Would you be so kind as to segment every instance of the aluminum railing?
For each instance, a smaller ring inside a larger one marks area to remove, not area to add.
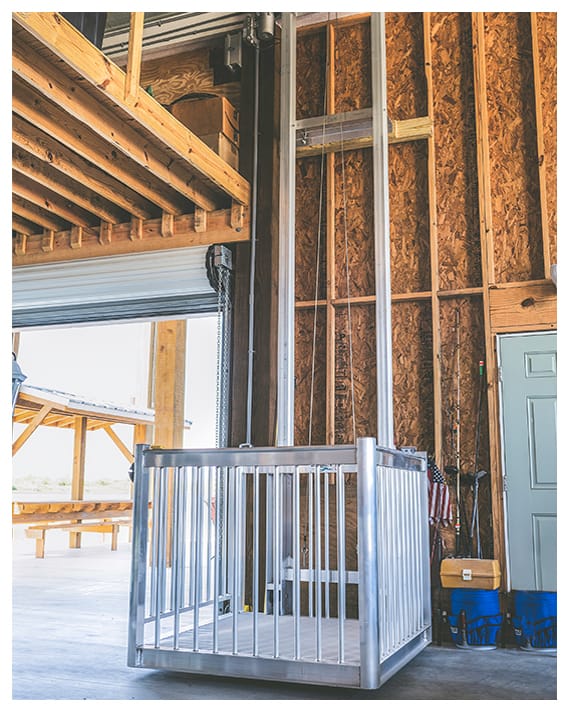
[[[431,641],[427,498],[427,479],[423,457],[377,447],[374,439],[363,438],[355,446],[194,450],[167,450],[136,447],[128,664],[132,666],[376,689]]]

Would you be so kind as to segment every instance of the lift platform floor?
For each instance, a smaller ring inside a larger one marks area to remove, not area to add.
[[[86,533],[81,549],[68,550],[68,536],[55,532],[43,559],[35,558],[33,544],[24,536],[23,527],[13,527],[12,631],[12,693],[8,679],[2,687],[2,698],[17,700],[289,700],[487,700],[492,708],[492,701],[516,700],[557,700],[566,699],[566,691],[557,695],[556,656],[544,653],[525,653],[513,647],[486,652],[461,651],[450,645],[428,647],[378,690],[372,691],[228,678],[129,668],[126,664],[130,546],[121,536],[117,552],[112,552],[99,534]]]
[[[253,613],[243,612],[237,618],[237,649],[234,651],[233,630],[233,616],[227,616],[219,619],[218,652],[232,654],[237,652],[241,655],[253,656]],[[336,663],[339,657],[338,646],[338,618],[322,618],[321,635],[321,661]],[[301,660],[316,661],[316,618],[300,617],[299,623]],[[271,658],[274,654],[274,617],[270,614],[259,614],[257,618],[258,634],[258,656]],[[344,663],[358,665],[359,661],[359,624],[357,620],[347,619],[344,624]],[[294,660],[294,620],[292,616],[280,616],[279,621],[278,646],[279,657]],[[211,652],[213,647],[213,623],[199,626],[198,650]],[[194,647],[194,633],[193,628],[180,634],[179,643],[180,648],[192,651]],[[173,646],[173,638],[169,637],[161,640],[163,646]]]

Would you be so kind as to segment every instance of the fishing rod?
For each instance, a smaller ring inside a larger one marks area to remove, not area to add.
[[[456,479],[456,503],[455,532],[455,557],[461,556],[461,531],[462,527],[461,506],[462,506],[461,497],[460,446],[460,425],[461,413],[460,409],[461,387],[460,336],[459,332],[460,326],[460,319],[459,308],[456,308],[456,374],[457,380],[456,391],[455,418],[451,425],[452,448],[455,452],[455,466],[445,466],[444,470],[446,474]]]

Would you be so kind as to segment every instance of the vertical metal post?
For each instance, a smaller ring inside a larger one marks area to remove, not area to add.
[[[321,469],[317,465],[315,474],[316,478],[315,485],[315,528],[316,550],[315,562],[316,574],[316,585],[315,589],[316,595],[316,660],[320,661],[322,657],[322,578],[321,545]]]
[[[344,485],[345,469],[341,466],[338,473],[336,484],[337,532],[337,559],[338,581],[337,592],[338,614],[338,659],[339,663],[344,663],[344,636],[346,612],[346,585],[345,552],[346,546],[345,523],[345,490]]]
[[[193,476],[196,480],[196,548],[195,571],[194,576],[195,580],[194,599],[194,612],[193,651],[199,651],[199,620],[202,584],[202,537],[203,523],[202,482],[204,469],[199,467],[192,467]]]
[[[277,424],[277,446],[293,445],[294,441],[294,287],[295,255],[295,158],[296,54],[296,26],[295,13],[284,13],[282,14],[281,57],[281,113],[280,136],[279,255],[278,353]]]
[[[358,466],[357,487],[358,521],[359,620],[360,630],[360,677],[361,688],[370,689],[378,688],[380,684],[379,629],[378,604],[378,558],[377,554],[378,540],[377,526],[376,469],[376,441],[372,438],[358,438],[357,443],[357,462]]]
[[[300,531],[300,469],[296,466],[294,475],[293,516],[294,529],[293,538],[293,558],[294,562],[293,573],[293,604],[294,626],[294,658],[299,659],[301,655],[301,650],[300,641],[301,637],[300,626],[300,609],[301,605],[300,586],[300,540],[301,536]]]
[[[215,544],[214,577],[213,616],[213,653],[218,653],[219,617],[220,591],[222,560],[221,552],[222,546],[220,528],[222,515],[220,498],[221,492],[222,469],[218,467],[215,471],[215,532],[214,536]]]
[[[373,12],[371,18],[371,49],[372,71],[374,203],[375,263],[376,309],[376,342],[378,437],[379,445],[393,448],[394,442],[393,421],[391,307],[390,256],[390,239],[388,179],[388,122],[386,98],[386,58],[384,13]]]
[[[127,665],[135,667],[137,660],[137,649],[144,644],[144,629],[147,559],[148,527],[149,470],[144,467],[144,450],[149,447],[144,444],[136,444],[135,449],[133,520],[133,530],[129,606],[128,649]]]
[[[260,478],[260,469],[257,465],[254,471],[253,494],[254,503],[253,524],[253,592],[252,596],[253,616],[253,656],[258,656],[258,627],[259,605],[259,558],[260,538],[259,534],[260,496],[259,488]]]

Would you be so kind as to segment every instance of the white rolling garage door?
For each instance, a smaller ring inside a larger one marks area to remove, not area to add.
[[[207,247],[194,247],[165,251],[106,257],[14,268],[12,272],[13,288],[12,312],[14,329],[88,323],[180,316],[217,311],[217,295],[208,278],[206,263]]]

